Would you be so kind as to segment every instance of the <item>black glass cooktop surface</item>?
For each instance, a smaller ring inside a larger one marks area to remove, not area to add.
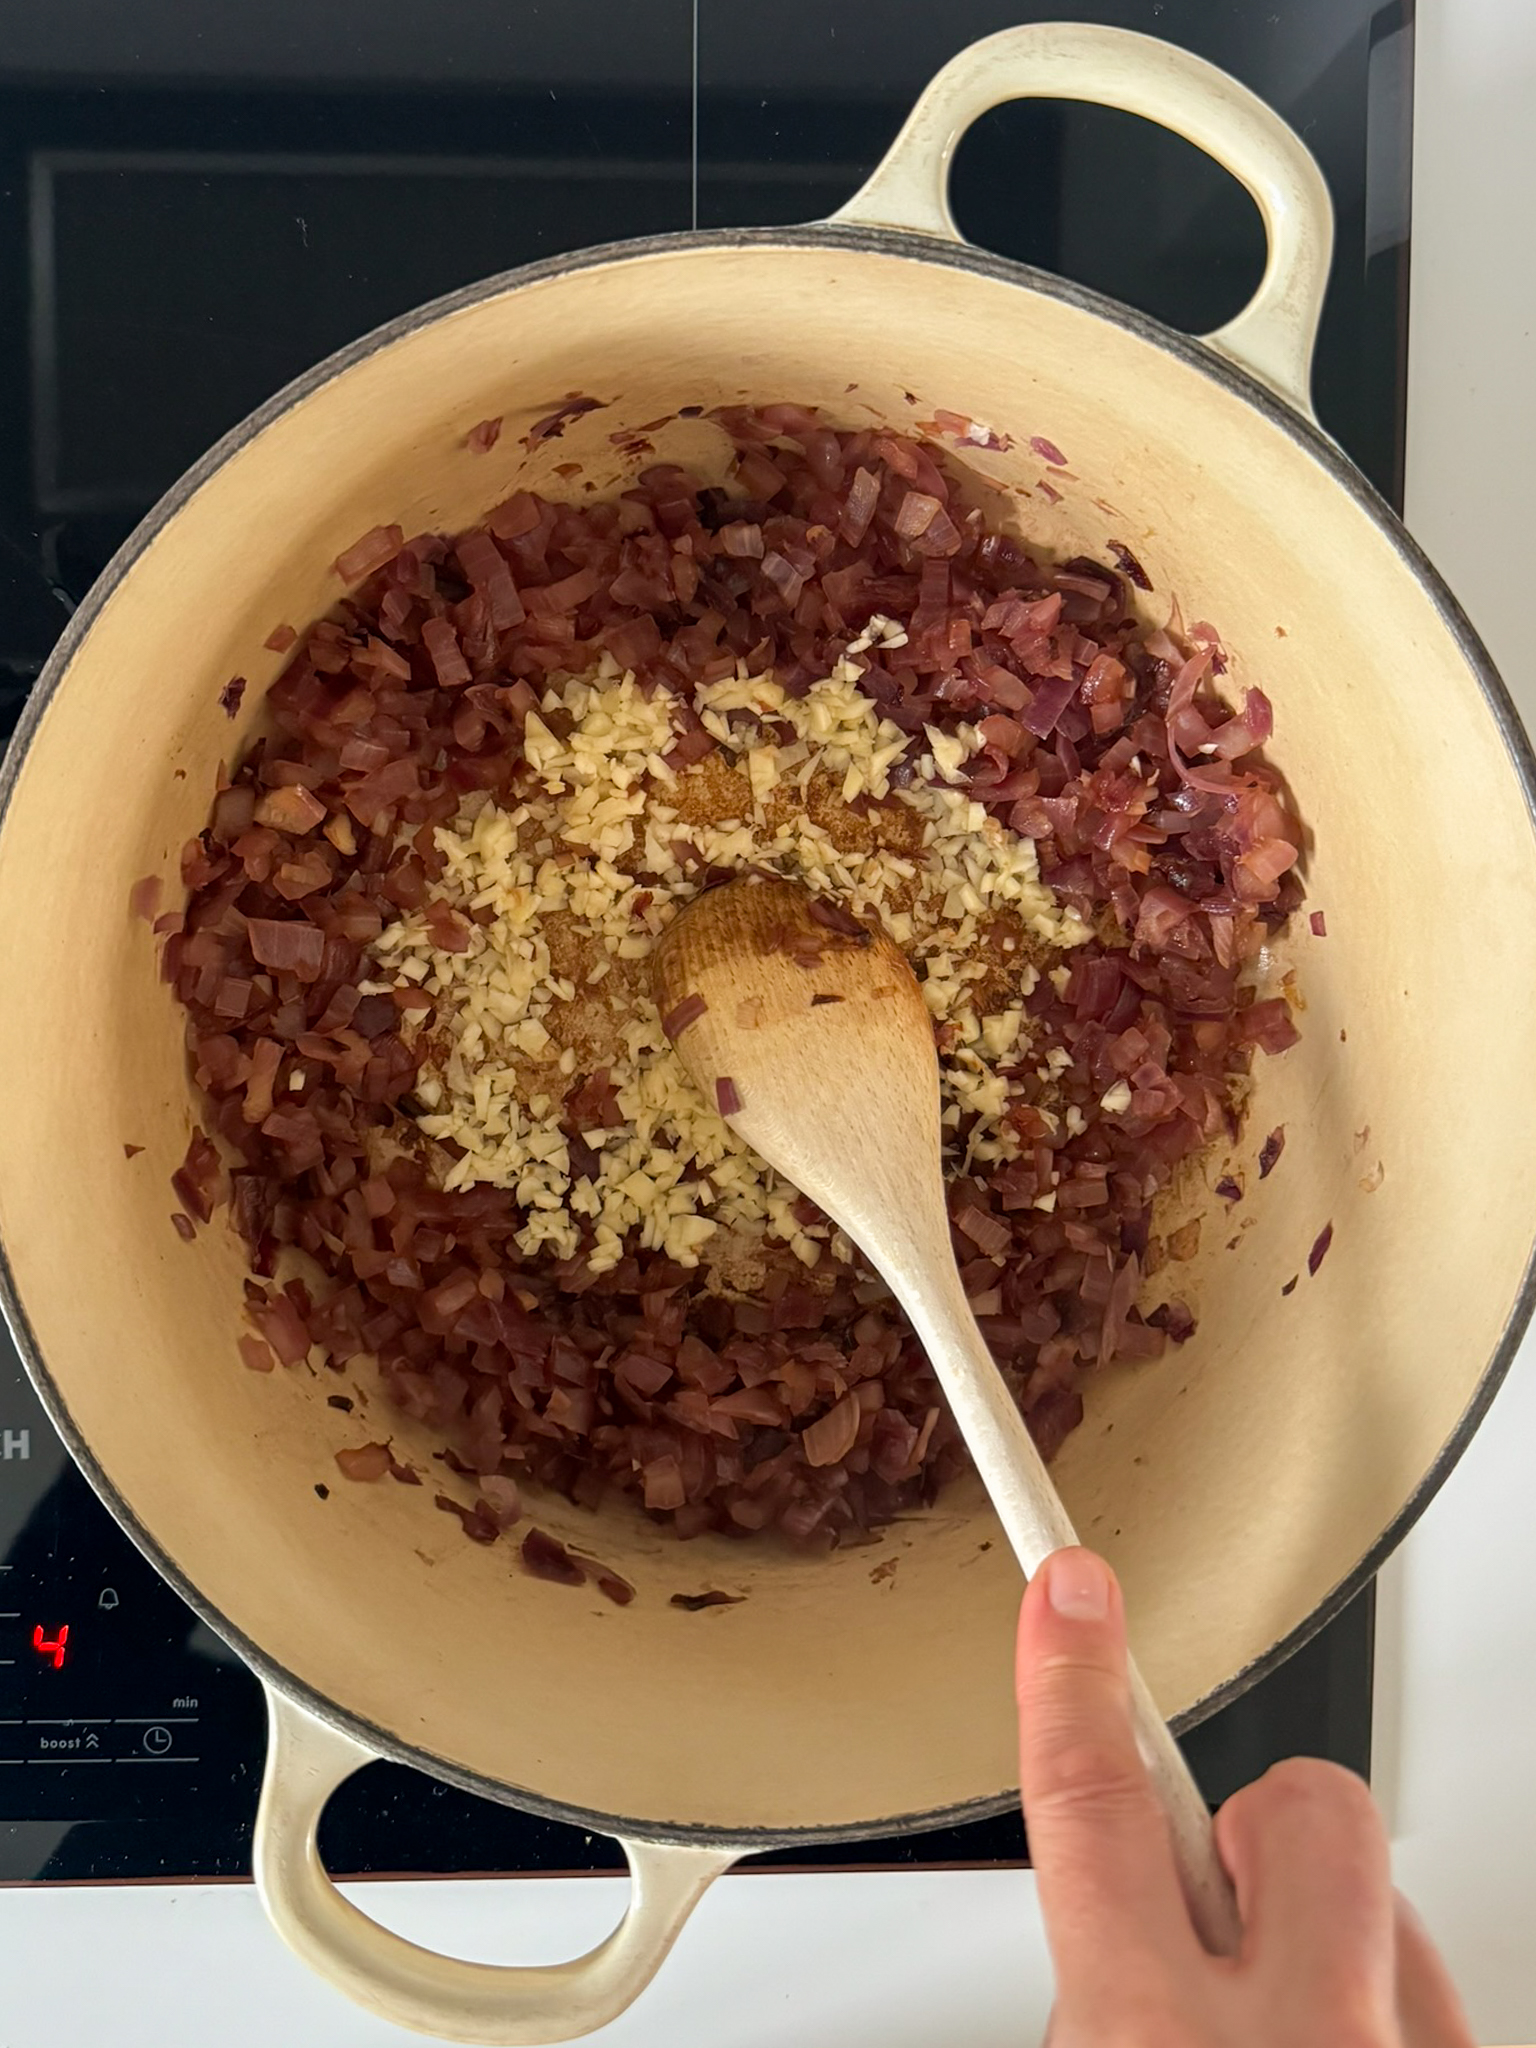
[[[254,13],[175,0],[55,0],[0,14],[0,721],[8,731],[72,609],[135,522],[209,442],[314,359],[423,299],[535,257],[658,230],[812,220],[842,203],[873,165],[931,72],[964,43],[1020,20],[1107,20],[1185,43],[1246,80],[1301,130],[1323,164],[1338,206],[1338,249],[1316,373],[1323,422],[1389,497],[1399,496],[1406,344],[1412,10],[1401,0],[1114,0],[1031,9],[1008,0],[784,0],[769,10],[737,0],[467,0],[427,18],[403,0],[270,1]],[[204,1878],[244,1874],[265,1737],[257,1683],[147,1566],[66,1459],[8,1346],[0,1350],[0,1881]],[[961,225],[976,242],[1082,280],[1194,332],[1214,327],[1240,307],[1263,267],[1259,216],[1241,189],[1187,144],[1124,116],[1072,103],[1003,107],[978,123],[959,151],[953,194]],[[616,1865],[613,1846],[376,1764],[332,1800],[321,1847],[339,1873],[576,1870]],[[1368,1591],[1286,1666],[1194,1734],[1188,1749],[1213,1802],[1284,1754],[1310,1751],[1369,1768],[1372,1600]],[[1017,1818],[915,1838],[775,1859],[849,1866],[1014,1860],[1025,1852]]]

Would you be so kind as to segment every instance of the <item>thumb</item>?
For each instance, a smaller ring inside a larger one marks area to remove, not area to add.
[[[1106,1958],[1152,1952],[1167,1961],[1199,1950],[1179,1885],[1167,1827],[1137,1747],[1131,1715],[1124,1616],[1118,1585],[1105,1562],[1087,1550],[1055,1552],[1027,1588],[1020,1619],[1016,1680],[1020,1725],[1021,1796],[1045,1922],[1063,1991],[1103,1979]]]

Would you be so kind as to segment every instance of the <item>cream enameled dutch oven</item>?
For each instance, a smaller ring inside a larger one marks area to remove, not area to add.
[[[900,1569],[874,1585],[865,1551],[808,1560],[705,1540],[684,1548],[639,1517],[605,1516],[601,1549],[639,1588],[631,1608],[528,1577],[432,1508],[430,1490],[333,1485],[337,1419],[310,1374],[253,1375],[239,1364],[241,1248],[222,1224],[189,1249],[170,1230],[168,1185],[194,1118],[180,1023],[128,895],[203,825],[217,762],[250,738],[280,658],[262,646],[277,621],[307,622],[335,603],[334,557],[372,524],[458,529],[519,486],[561,493],[560,462],[602,487],[620,481],[614,429],[720,401],[797,399],[853,424],[954,410],[997,428],[1007,449],[967,451],[1037,541],[1079,554],[1127,542],[1152,576],[1148,614],[1216,622],[1237,675],[1271,694],[1281,762],[1312,834],[1306,885],[1328,935],[1291,941],[1305,1012],[1300,1046],[1261,1066],[1245,1145],[1283,1124],[1286,1149],[1193,1270],[1199,1335],[1155,1364],[1103,1376],[1055,1469],[1080,1529],[1123,1573],[1142,1666],[1168,1716],[1190,1724],[1268,1671],[1361,1585],[1428,1499],[1483,1412],[1526,1320],[1536,1184],[1533,765],[1491,664],[1433,570],[1312,419],[1307,373],[1330,251],[1330,202],[1312,158],[1273,114],[1219,71],[1160,43],[1098,28],[1012,29],[964,52],[937,77],[871,183],[832,222],[805,229],[688,234],[563,257],[466,290],[380,330],[287,389],[218,446],[150,515],[74,617],[8,758],[0,848],[0,940],[12,994],[0,1017],[0,1208],[9,1313],[43,1400],[106,1503],[170,1581],[264,1679],[273,1727],[255,1875],[281,1934],[328,1979],[383,2016],[464,2042],[550,2042],[599,2026],[643,1988],[709,1880],[755,1848],[934,1827],[999,1811],[1015,1798],[1009,1664],[1018,1579],[984,1501],[962,1489],[892,1535]],[[953,145],[986,107],[1027,94],[1100,101],[1153,118],[1206,148],[1248,186],[1268,225],[1269,264],[1252,305],[1220,333],[1193,342],[1081,289],[966,247],[944,200]],[[432,1956],[374,1925],[332,1887],[316,1858],[316,1820],[331,1789],[375,1755],[411,1763],[475,1792],[623,1837],[636,1882],[625,1921],[592,1955],[551,1968],[501,1969]],[[658,456],[725,471],[724,441],[704,420],[658,432]],[[525,426],[573,390],[606,404],[526,454]],[[722,1581],[748,1597],[731,1608],[681,1612],[668,1596]],[[1066,454],[1059,505],[1039,492],[1038,435]],[[538,1519],[577,1542],[596,1540],[582,1511],[546,1501]],[[467,428],[500,413],[509,425],[490,456],[465,449]],[[217,701],[233,673],[252,680],[235,729]],[[1312,1277],[1307,1253],[1331,1223],[1332,1246]]]

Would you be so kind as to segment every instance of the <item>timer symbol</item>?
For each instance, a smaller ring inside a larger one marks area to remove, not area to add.
[[[152,1755],[164,1755],[172,1748],[173,1740],[172,1734],[167,1727],[157,1724],[146,1728],[142,1738],[143,1748]]]

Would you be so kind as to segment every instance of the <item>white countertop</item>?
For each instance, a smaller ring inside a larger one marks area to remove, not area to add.
[[[1444,1947],[1482,2042],[1536,2041],[1536,1721],[1529,1690],[1536,1673],[1536,1496],[1528,1461],[1536,1436],[1536,1341],[1528,1338],[1484,1426],[1438,1498],[1382,1578],[1377,1666],[1377,1789],[1392,1826],[1398,1877]],[[1418,21],[1406,520],[1451,583],[1488,645],[1529,727],[1536,731],[1536,668],[1527,621],[1531,573],[1530,455],[1536,440],[1536,260],[1527,207],[1536,183],[1536,129],[1530,117],[1536,74],[1536,12],[1521,0],[1427,0]]]
[[[1382,1580],[1377,1675],[1377,1787],[1392,1825],[1399,1877],[1444,1947],[1483,2043],[1536,2040],[1536,1716],[1529,1699],[1536,1672],[1536,1484],[1536,1350],[1529,1341],[1473,1447]],[[1527,718],[1536,722],[1536,670],[1527,623],[1535,584],[1529,460],[1536,443],[1536,254],[1528,213],[1536,184],[1536,10],[1525,0],[1419,0],[1407,518],[1474,618]],[[858,2048],[928,2048],[938,2038],[973,2048],[1015,2048],[1040,2036],[1050,2002],[1049,1978],[1031,1878],[1022,1872],[921,1872],[859,1877],[740,1875],[715,1886],[641,2006],[598,2038],[605,2048],[777,2048],[792,2038]],[[248,1885],[18,1890],[0,1896],[0,2048],[62,2048],[97,2040],[118,2048],[195,2048],[222,2036],[234,2048],[399,2048],[409,2038],[363,2015],[310,1976],[268,1931]],[[489,1960],[546,1960],[590,1946],[622,1911],[622,1881],[527,1879],[367,1886],[368,1910],[420,1941]]]

